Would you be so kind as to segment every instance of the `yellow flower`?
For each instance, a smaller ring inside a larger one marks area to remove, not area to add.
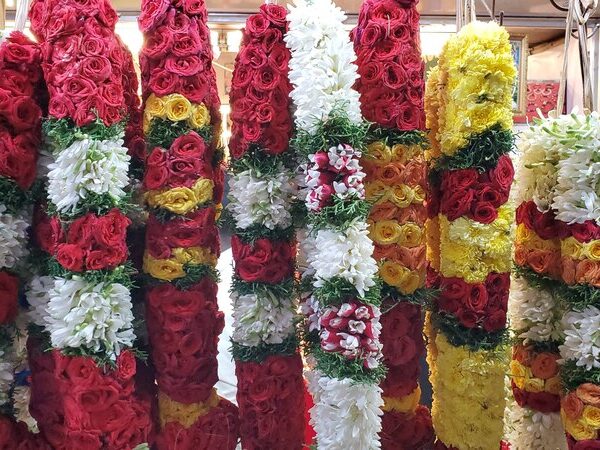
[[[391,197],[391,201],[399,207],[404,208],[408,207],[413,201],[415,196],[414,192],[412,188],[406,185],[399,185],[392,188]]]
[[[520,243],[525,245],[525,244],[529,243],[535,234],[532,230],[528,228],[523,224],[519,224],[517,227],[516,234],[516,241]]]
[[[561,243],[561,252],[563,256],[567,256],[576,260],[583,259],[584,250],[584,246],[578,241],[574,237],[570,237],[565,239]],[[585,249],[587,252],[587,245]]]
[[[198,105],[194,105],[192,113],[189,119],[190,126],[195,129],[200,129],[210,124],[211,117],[209,111],[203,103]]]
[[[516,360],[510,360],[510,375],[512,380],[518,388],[524,390],[526,382],[530,377],[530,372],[528,373],[529,369],[521,364]]]
[[[190,404],[177,402],[169,398],[167,395],[160,392],[158,396],[160,421],[162,427],[171,422],[180,424],[185,428],[191,427],[201,417],[209,413],[211,409],[215,408],[219,404],[220,400],[214,388],[206,402],[192,403]]]
[[[375,181],[367,183],[365,188],[366,194],[366,198],[368,201],[380,203],[379,202],[384,202],[387,197],[386,193],[388,188],[383,182],[379,181]]]
[[[400,233],[398,240],[398,244],[405,247],[412,248],[421,245],[423,242],[423,229],[417,225],[413,223],[405,223],[400,229]]]
[[[595,406],[586,405],[583,410],[582,417],[583,420],[587,425],[596,429],[600,428],[600,408],[594,407]]]
[[[166,209],[176,214],[184,215],[193,210],[198,206],[199,202],[193,190],[186,187],[179,187],[163,191],[149,191],[146,196],[146,201],[149,206],[154,208],[158,207]]]
[[[164,118],[166,114],[165,101],[161,98],[151,94],[146,101],[144,113],[146,117],[150,120],[154,118]]]
[[[173,94],[164,98],[165,104],[165,113],[167,118],[172,121],[180,121],[188,119],[192,112],[192,105],[189,100],[182,95],[178,94]]]
[[[539,392],[543,392],[544,390],[545,384],[544,380],[537,378],[531,378],[527,379],[524,386],[524,390],[528,392],[538,393]]]
[[[216,257],[210,253],[208,249],[200,247],[191,247],[189,248],[175,248],[171,250],[172,253],[177,261],[183,264],[201,265],[203,264],[212,265],[212,266],[216,265]]]
[[[545,385],[545,391],[550,393],[552,394],[559,395],[562,391],[562,385],[559,376],[556,376],[546,380]]]
[[[367,152],[365,156],[366,159],[378,165],[385,165],[391,161],[392,153],[390,147],[386,146],[384,142],[378,141],[372,143],[367,146]]]
[[[372,229],[372,238],[377,244],[384,245],[388,245],[397,242],[401,234],[401,228],[397,221],[391,220],[386,220],[375,223]]]
[[[183,278],[186,274],[181,263],[173,259],[156,259],[147,253],[144,255],[143,266],[143,271],[156,279],[164,281],[172,281],[178,278]]]
[[[150,125],[152,117],[145,113],[144,112],[143,121],[143,130],[146,135],[148,133],[150,129]]]
[[[384,405],[382,410],[387,412],[392,411],[403,413],[411,413],[415,411],[417,406],[418,406],[421,395],[421,389],[419,385],[409,394],[403,397],[398,398],[390,397],[384,397]]]
[[[214,182],[209,179],[201,178],[193,185],[192,189],[194,192],[198,203],[202,204],[212,200],[213,196]]]
[[[595,240],[586,244],[585,254],[590,260],[595,261],[600,261],[600,240]]]
[[[379,272],[381,277],[386,284],[393,286],[398,286],[403,283],[404,278],[408,276],[410,272],[407,268],[401,265],[391,261],[384,261],[380,266]]]
[[[399,282],[395,287],[404,295],[409,295],[414,293],[419,287],[423,285],[424,277],[419,272],[415,271],[409,271]]]
[[[426,197],[426,193],[422,186],[418,185],[413,188],[414,196],[413,203],[417,204],[421,204],[425,201]]]
[[[572,420],[567,417],[561,412],[561,416],[563,416],[563,421],[566,431],[577,441],[589,439],[595,439],[597,436],[597,430],[589,425],[582,419],[575,421]]]

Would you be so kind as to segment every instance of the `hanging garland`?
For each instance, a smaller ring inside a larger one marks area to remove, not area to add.
[[[381,438],[383,449],[408,448],[412,449],[429,448],[434,438],[430,414],[425,406],[420,405],[420,360],[425,351],[421,305],[430,298],[431,292],[424,287],[426,272],[425,220],[426,168],[424,150],[427,146],[427,139],[423,131],[425,119],[423,104],[424,86],[424,64],[420,56],[419,27],[419,15],[414,2],[366,0],[362,6],[353,36],[357,59],[359,78],[355,87],[361,95],[361,107],[364,118],[375,123],[370,130],[368,154],[361,162],[366,173],[366,199],[375,204],[369,216],[369,232],[375,246],[374,257],[378,263],[380,276],[383,281],[383,314],[381,320],[384,363],[389,372],[382,384],[385,405]]]
[[[148,0],[142,2],[139,25],[146,39],[141,55],[142,85],[144,96],[143,126],[148,149],[143,180],[145,202],[149,211],[143,269],[148,278],[146,319],[159,392],[158,401],[160,431],[157,437],[158,449],[204,448],[235,449],[238,435],[237,407],[217,395],[214,385],[217,381],[217,349],[218,337],[224,326],[224,315],[218,310],[216,262],[221,250],[216,222],[220,213],[223,188],[222,150],[220,146],[220,103],[216,87],[205,2],[173,0],[158,1]]]
[[[31,410],[43,435],[54,448],[133,448],[150,442],[151,432],[150,404],[135,396],[136,359],[132,348],[134,341],[130,273],[125,236],[130,222],[125,214],[128,210],[128,175],[129,157],[123,143],[126,109],[122,74],[130,57],[116,39],[114,28],[117,18],[115,11],[102,1],[88,2],[84,8],[78,2],[66,1],[59,4],[38,0],[33,3],[30,14],[31,28],[41,42],[44,74],[49,94],[49,116],[43,126],[46,141],[52,154],[47,176],[47,214],[39,214],[34,237],[41,251],[36,260],[39,273],[48,275],[31,283],[28,299],[37,300],[33,313],[42,327],[29,345],[32,374]],[[53,351],[43,352],[51,344]]]
[[[560,323],[553,326],[559,334],[553,335],[552,350],[560,353],[560,376],[563,390],[560,405],[557,398],[552,410],[560,412],[567,437],[568,448],[576,450],[594,448],[599,445],[599,405],[594,399],[600,389],[597,330],[599,309],[600,265],[600,200],[597,193],[600,180],[598,176],[598,130],[600,116],[595,112],[588,115],[573,114],[538,120],[524,138],[523,201],[518,212],[520,246],[516,258],[521,278],[532,288],[545,293],[547,299],[541,306],[554,311],[554,320],[560,319]],[[520,367],[513,371],[513,383]],[[516,399],[520,393],[515,391]]]
[[[433,305],[430,315],[429,340],[429,359],[434,395],[432,417],[440,448],[455,447],[462,449],[498,448],[502,437],[502,419],[504,411],[504,350],[506,342],[506,318],[511,266],[511,232],[512,212],[507,203],[514,173],[511,161],[507,154],[512,148],[512,88],[516,73],[513,63],[508,33],[496,24],[475,22],[465,27],[444,46],[439,65],[428,82],[427,109],[433,144],[429,154],[430,162],[431,200],[428,205],[429,218],[427,226],[431,272],[428,285],[440,289],[440,295]]]
[[[39,147],[41,142],[40,84],[42,80],[40,49],[19,30],[7,36],[0,45],[0,115],[2,119],[0,130],[2,145],[0,152],[0,393],[0,448],[22,445],[45,449],[46,445],[28,432],[28,424],[32,422],[28,412],[28,404],[22,403],[28,396],[28,388],[23,380],[22,329],[16,321],[19,313],[19,299],[27,271],[26,266],[28,230],[30,219],[29,205],[32,201]]]
[[[243,449],[285,448],[303,449],[304,431],[304,385],[296,329],[298,307],[294,280],[296,247],[292,216],[292,204],[297,194],[294,170],[294,160],[288,148],[293,126],[289,98],[291,86],[287,78],[290,55],[283,40],[287,25],[285,7],[267,4],[261,6],[259,13],[249,16],[243,34],[242,47],[236,59],[230,96],[232,123],[231,153],[233,158],[228,210],[234,232],[232,239],[235,272],[232,287],[234,329],[232,338],[238,383],[237,399],[240,410],[240,428]]]
[[[381,331],[379,304],[380,296],[376,262],[372,257],[373,245],[369,238],[366,220],[370,205],[365,201],[364,176],[360,162],[368,128],[361,117],[358,93],[351,89],[358,76],[351,44],[343,25],[345,14],[328,0],[307,1],[298,0],[288,13],[289,27],[285,40],[291,51],[289,76],[293,86],[291,96],[296,108],[295,117],[297,132],[294,143],[298,156],[304,164],[305,184],[305,204],[307,209],[308,226],[306,236],[302,243],[307,260],[307,271],[303,274],[306,290],[313,291],[303,308],[308,314],[308,349],[315,368],[309,372],[309,387],[315,404],[310,412],[312,424],[316,432],[316,443],[319,449],[380,448],[382,392],[378,385],[385,373],[379,339]]]

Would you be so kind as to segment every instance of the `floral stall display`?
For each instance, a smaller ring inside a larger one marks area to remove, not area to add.
[[[561,323],[563,312],[560,300],[553,289],[539,282],[536,277],[559,280],[562,272],[561,251],[561,237],[563,227],[548,208],[552,187],[556,180],[552,164],[537,164],[544,159],[549,163],[558,157],[557,148],[552,144],[553,137],[543,131],[552,121],[540,121],[522,133],[519,143],[521,158],[518,176],[515,252],[516,273],[513,281],[509,312],[512,329],[518,342],[513,348],[509,375],[514,402],[510,406],[506,416],[506,438],[512,449],[519,450],[531,449],[538,450],[550,448],[565,449],[567,445],[560,416],[560,404],[561,386],[558,361],[560,357],[558,347],[563,338]]]
[[[295,276],[296,241],[292,215],[292,206],[297,197],[295,160],[289,146],[293,125],[290,109],[288,67],[290,55],[283,38],[287,29],[286,8],[273,4],[261,5],[259,12],[248,17],[243,33],[242,46],[235,63],[230,95],[232,135],[229,145],[232,158],[229,186],[229,203],[227,211],[233,230],[232,245],[235,269],[232,290],[234,329],[232,338],[237,380],[237,399],[239,407],[241,443],[244,450],[285,449],[303,449],[305,426],[303,364],[299,353],[296,332],[298,303]]]
[[[557,395],[553,398],[552,411],[560,414],[566,433],[568,448],[577,450],[600,448],[600,404],[596,399],[600,390],[600,361],[598,357],[598,327],[600,299],[600,200],[597,193],[600,183],[599,133],[600,117],[599,113],[574,114],[538,119],[523,137],[523,198],[517,214],[519,247],[515,257],[524,292],[533,291],[537,294],[535,322],[528,332],[547,341],[545,347],[554,353],[553,360],[558,359],[562,389],[560,403]],[[555,369],[555,363],[547,362],[542,370]],[[520,392],[515,391],[515,397],[519,402]],[[532,302],[536,297],[532,296],[525,301]],[[513,369],[513,384],[517,382]],[[554,428],[560,429],[558,422]]]
[[[421,449],[430,447],[434,438],[430,414],[425,406],[420,405],[420,360],[425,351],[421,305],[431,298],[431,292],[425,287],[426,269],[425,222],[427,215],[424,203],[426,192],[426,166],[424,150],[427,146],[423,100],[424,92],[424,64],[420,56],[419,17],[415,1],[401,2],[394,0],[366,0],[362,6],[353,36],[357,59],[359,78],[355,86],[361,96],[361,109],[365,119],[373,122],[369,135],[368,155],[361,160],[366,176],[366,199],[374,204],[369,217],[369,234],[375,245],[374,257],[377,261],[383,285],[382,295],[383,301],[382,327],[383,361],[389,372],[382,384],[384,400],[381,440],[383,449]]]
[[[24,363],[21,334],[25,330],[16,322],[19,311],[19,299],[28,271],[26,267],[28,232],[38,156],[38,150],[41,143],[41,85],[43,80],[41,66],[41,56],[39,47],[18,30],[6,36],[0,45],[0,115],[2,119],[0,130],[2,142],[0,154],[0,448],[13,448],[9,445],[46,449],[45,444],[29,432],[28,427],[31,422],[27,404],[22,401],[28,398],[28,388],[24,382],[22,370]]]
[[[30,11],[31,29],[41,43],[44,76],[49,96],[48,116],[43,125],[44,136],[51,156],[47,171],[47,206],[36,214],[35,242],[40,251],[35,260],[40,276],[31,282],[27,298],[33,308],[34,321],[39,326],[29,340],[29,353],[32,375],[31,411],[38,423],[40,431],[53,448],[67,449],[134,448],[139,445],[152,443],[152,426],[149,402],[137,397],[135,390],[136,361],[134,343],[130,269],[125,239],[129,223],[128,176],[129,156],[123,142],[126,120],[124,73],[130,56],[114,35],[117,14],[106,1],[76,2],[35,0]]]
[[[223,192],[223,151],[220,145],[220,103],[216,87],[206,9],[203,1],[144,0],[138,22],[146,40],[140,56],[144,110],[143,125],[147,148],[143,179],[144,199],[148,212],[143,270],[148,278],[146,289],[146,318],[158,390],[159,430],[157,434],[157,446],[160,450],[192,448],[201,449],[234,449],[238,439],[237,407],[218,396],[214,387],[217,381],[217,342],[224,325],[224,315],[218,310],[216,262],[221,249],[216,221],[220,215]]]
[[[358,77],[352,45],[343,24],[346,15],[329,0],[297,0],[288,13],[289,27],[285,40],[291,52],[289,77],[293,87],[291,95],[295,108],[296,135],[293,144],[303,168],[304,182],[302,193],[307,213],[307,228],[301,243],[306,260],[306,270],[303,274],[303,290],[311,293],[302,308],[308,315],[307,351],[310,355],[309,388],[314,400],[310,421],[316,432],[316,445],[323,450],[355,448],[366,449],[380,449],[382,391],[379,385],[385,374],[379,337],[381,333],[380,286],[377,276],[377,265],[372,256],[374,248],[368,234],[367,218],[370,207],[365,198],[364,173],[360,160],[364,149],[368,126],[363,121],[360,110],[359,93],[351,89]]]
[[[440,448],[477,449],[498,449],[503,433],[505,355],[507,339],[506,319],[511,267],[511,228],[513,213],[508,202],[514,171],[508,153],[513,147],[511,92],[516,73],[507,31],[494,23],[472,22],[447,42],[441,54],[439,65],[428,82],[427,104],[428,126],[431,130],[432,147],[429,151],[431,192],[428,203],[429,285],[439,289],[438,298],[433,302],[429,316],[429,359],[433,392],[432,419]]]

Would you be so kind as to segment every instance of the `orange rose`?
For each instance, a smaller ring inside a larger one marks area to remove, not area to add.
[[[389,202],[382,202],[384,203],[376,204],[372,209],[369,218],[375,222],[386,220],[393,220],[398,210],[398,209],[393,203]]]
[[[378,169],[376,175],[377,179],[388,185],[401,184],[400,180],[403,167],[392,163],[390,163]]]
[[[558,373],[557,356],[551,353],[544,352],[537,354],[531,363],[531,367],[532,373],[536,378],[540,378],[546,380],[551,378]]]
[[[576,393],[580,400],[587,404],[598,407],[600,407],[600,386],[590,383],[585,383],[576,388]]]
[[[515,246],[515,254],[514,256],[516,264],[522,267],[527,265],[527,259],[529,252],[527,248],[521,244],[517,243]]]
[[[423,183],[425,179],[426,175],[426,166],[422,163],[414,160],[405,165],[405,169],[402,173],[402,177],[401,182],[408,185],[413,186],[419,185]]]
[[[385,246],[376,244],[374,247],[373,258],[378,261],[386,259],[389,260],[395,260],[398,258],[397,253],[397,246],[393,245],[389,245]]]
[[[575,392],[571,392],[561,399],[561,406],[563,411],[568,418],[575,421],[581,417],[584,408],[584,404],[578,397]]]
[[[576,283],[576,272],[577,262],[572,259],[568,257],[564,257],[562,260],[562,280],[567,284],[572,285]]]
[[[522,345],[518,345],[513,348],[513,358],[523,365],[528,367],[531,363],[531,354],[528,348]]]
[[[557,252],[546,250],[532,250],[527,257],[527,264],[536,272],[540,274],[550,274],[554,276],[560,276],[561,268],[560,258]]]
[[[427,218],[427,212],[425,206],[413,204],[409,206],[398,210],[397,219],[399,223],[404,224],[402,223],[413,222],[419,224],[424,224]]]
[[[587,260],[582,260],[577,263],[576,272],[575,276],[577,283],[589,284],[593,286],[600,287],[600,263],[595,261]]]
[[[399,246],[397,255],[398,257],[398,262],[413,271],[418,271],[423,270],[426,266],[426,246],[424,245],[412,248],[400,247]]]

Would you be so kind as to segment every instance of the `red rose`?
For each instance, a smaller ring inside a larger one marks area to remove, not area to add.
[[[287,12],[285,7],[279,5],[273,4],[264,4],[260,6],[260,10],[269,20],[272,24],[278,27],[286,27],[286,16]]]
[[[140,11],[141,11],[138,21],[139,26],[142,32],[148,32],[157,25],[164,16],[170,5],[170,0],[142,0]]]
[[[445,190],[442,196],[440,206],[440,212],[447,216],[448,220],[452,221],[466,215],[470,211],[474,198],[474,191],[470,189],[466,191],[460,191],[456,190],[452,191]]]
[[[100,83],[108,79],[112,73],[112,67],[110,62],[107,58],[100,56],[90,56],[92,57],[87,57],[82,60],[79,68],[81,76],[85,78],[93,81],[96,83]]]
[[[187,14],[194,15],[205,15],[206,13],[205,5],[203,0],[182,0],[181,2],[183,5],[184,10]]]
[[[168,10],[168,13],[165,22],[164,22],[168,28],[172,33],[185,33],[189,31],[190,25],[193,22],[189,16],[174,9]],[[197,29],[196,34],[197,36]]]
[[[191,76],[196,74],[202,70],[202,62],[200,58],[196,55],[188,55],[190,56],[181,57],[173,56],[167,57],[165,64],[165,69],[170,72],[178,76]]]
[[[406,74],[403,68],[398,64],[394,63],[390,63],[385,65],[382,76],[382,81],[384,85],[391,89],[398,89],[406,84]]]
[[[244,64],[236,64],[233,75],[232,84],[232,96],[236,93],[241,89],[248,85],[253,79],[254,71],[248,66]],[[234,110],[232,110],[233,115]]]
[[[45,36],[47,40],[53,40],[62,35],[73,34],[76,32],[79,25],[76,12],[71,8],[65,5],[57,7],[49,16],[45,24],[44,30]]]
[[[487,290],[491,293],[491,292],[498,293],[508,292],[510,284],[510,275],[507,273],[491,273],[487,278],[485,282]]]
[[[387,37],[387,30],[382,23],[374,22],[369,22],[365,28],[361,30],[360,39],[360,44],[366,47],[372,47],[378,42],[382,40]]]
[[[479,315],[475,312],[469,309],[464,308],[461,312],[460,310],[458,316],[462,325],[468,328],[475,328],[479,320]]]
[[[35,127],[41,118],[41,110],[37,104],[32,98],[26,97],[19,97],[13,100],[11,107],[10,121],[12,126],[17,131],[25,131]]]
[[[145,45],[142,50],[143,55],[149,58],[158,60],[165,57],[170,52],[173,47],[173,41],[174,37],[172,32],[171,32],[164,26],[160,26],[152,33],[146,37]]]
[[[96,450],[102,447],[102,445],[99,437],[100,433],[96,432],[81,430],[83,431],[68,431],[65,437],[65,442],[69,443],[70,448],[75,448],[78,450]]]
[[[97,385],[102,381],[101,371],[92,359],[87,357],[67,357],[65,356],[58,360],[56,371],[60,380],[64,378],[65,383],[78,386],[84,388],[89,388]]]
[[[493,204],[486,202],[476,202],[469,216],[474,220],[481,223],[485,224],[489,224],[493,222],[498,216],[498,211]]]
[[[12,275],[5,271],[0,271],[0,324],[6,324],[14,320],[18,311],[18,299],[19,281],[17,277]]]
[[[371,61],[359,67],[359,73],[363,82],[367,83],[374,83],[379,82],[383,75],[384,68],[383,64]]]
[[[266,66],[268,61],[266,54],[257,46],[245,46],[240,52],[238,57],[241,64],[246,65],[254,69],[260,69]]]
[[[59,94],[54,96],[50,99],[49,106],[49,114],[55,118],[59,119],[71,116],[75,108],[74,103],[65,95],[61,95]]]
[[[243,122],[243,133],[244,139],[250,142],[256,142],[260,138],[262,129],[260,123],[256,121],[250,120],[249,119]]]
[[[8,69],[4,69],[2,72],[2,76],[0,79],[0,88],[1,88],[9,92],[13,97],[17,95],[21,96],[30,97],[33,95],[33,87],[30,81],[26,76],[26,75],[17,71]]]
[[[211,162],[212,158],[212,149],[206,145],[202,137],[195,132],[190,132],[177,138],[172,144],[169,153],[174,157],[188,160],[195,159],[199,159],[206,163]]]
[[[156,190],[164,187],[169,179],[170,171],[164,166],[160,166],[156,167],[147,167],[144,176],[144,185],[147,190]]]
[[[181,81],[180,88],[181,92],[180,93],[193,102],[198,103],[204,102],[208,93],[209,86],[207,81],[205,80],[205,76],[201,74],[196,75],[191,77],[184,77]]]
[[[39,208],[35,213],[40,216],[39,220],[34,228],[34,232],[37,245],[43,250],[51,255],[55,254],[58,245],[64,241],[65,237],[60,220],[56,217],[51,218],[45,215],[45,213],[39,214]]]
[[[17,64],[32,64],[38,60],[39,56],[39,48],[32,42],[20,31],[14,31],[9,35],[0,51],[0,55],[2,60],[8,63]]]
[[[511,186],[514,179],[514,168],[511,159],[508,155],[502,155],[499,159],[496,167],[490,170],[489,174],[491,182],[495,184],[502,190],[509,190]]]
[[[443,191],[449,191],[448,194],[450,194],[454,191],[464,191],[474,186],[478,179],[478,172],[474,169],[461,169],[459,170],[445,171],[442,175],[441,187]]]
[[[172,73],[167,70],[159,68],[156,68],[151,71],[149,81],[149,85],[150,89],[155,95],[160,96],[164,96],[169,95],[174,92],[177,88],[179,80],[176,74]]]
[[[574,450],[595,450],[600,449],[600,440],[581,440],[583,441],[578,441],[574,444],[573,449]]]
[[[246,24],[246,31],[253,35],[260,35],[266,32],[269,27],[270,23],[267,17],[263,14],[253,14],[247,19]]]
[[[177,36],[173,46],[172,51],[175,56],[184,57],[188,56],[193,55],[199,52],[201,48],[201,43],[198,38],[194,38],[193,36],[183,34]]]
[[[498,331],[506,327],[506,311],[498,310],[488,315],[484,318],[483,324],[484,328],[487,332],[491,332]]]
[[[87,249],[91,248],[92,244],[92,236],[97,225],[98,219],[93,213],[89,213],[73,221],[69,228],[67,235],[67,242],[70,244],[77,244],[80,248]]]
[[[470,285],[460,278],[450,277],[451,278],[442,277],[441,280],[440,287],[444,297],[463,301],[469,296],[471,295],[470,290]]]
[[[97,218],[96,223],[92,231],[97,243],[107,247],[114,247],[125,246],[125,240],[127,232],[127,228],[132,222],[117,209],[112,209],[105,215]]]
[[[77,272],[81,272],[83,270],[84,260],[84,252],[80,246],[76,244],[68,244],[64,243],[59,245],[57,250],[56,257],[57,261],[65,268],[71,271]]]
[[[236,263],[236,272],[244,281],[251,282],[279,283],[293,274],[294,266],[293,267],[294,246],[287,242],[281,241],[270,241],[267,239],[259,239],[252,245],[243,243],[237,235],[232,236],[232,248],[234,259]]]
[[[530,408],[543,413],[546,414],[560,411],[560,397],[557,395],[551,394],[547,392],[529,392],[527,398],[527,404]]]
[[[117,377],[120,381],[127,381],[133,378],[136,373],[136,361],[135,357],[131,351],[124,351],[117,357],[117,369],[116,373]]]
[[[504,204],[508,199],[508,192],[501,192],[497,190],[497,187],[487,184],[480,184],[476,190],[476,201],[482,203],[488,203],[492,205],[496,208],[498,208]]]
[[[127,260],[128,252],[128,247],[123,243],[120,245],[116,245],[99,250],[90,251],[87,255],[86,260],[86,265],[89,270],[97,270],[113,268],[123,263]]]
[[[600,239],[600,227],[593,221],[587,221],[581,224],[571,224],[568,228],[574,238],[580,242],[586,243],[591,241]]]

